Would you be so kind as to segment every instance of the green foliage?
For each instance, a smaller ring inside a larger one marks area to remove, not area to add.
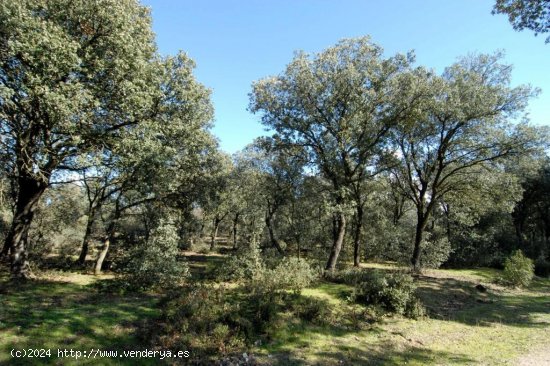
[[[285,257],[272,269],[268,269],[258,273],[254,280],[251,284],[254,291],[259,293],[280,292],[290,290],[294,293],[298,293],[304,288],[311,284],[318,276],[312,267],[305,260],[292,257]]]
[[[546,260],[543,256],[539,256],[535,262],[534,267],[534,272],[537,276],[542,277],[550,277],[550,261]]]
[[[325,273],[325,277],[332,282],[343,283],[354,286],[354,290],[351,296],[351,300],[363,304],[374,306],[373,311],[376,312],[376,308],[382,308],[393,313],[404,315],[415,319],[421,317],[425,314],[425,310],[420,301],[415,294],[416,288],[412,277],[408,274],[400,272],[385,274],[379,271],[369,271],[355,267],[338,271]]]
[[[302,297],[299,301],[295,301],[292,305],[292,309],[297,316],[304,321],[316,324],[323,324],[327,322],[327,320],[331,318],[332,314],[332,309],[330,304],[326,301],[313,297]]]
[[[378,271],[374,271],[364,275],[361,281],[356,283],[351,299],[354,301],[368,305],[382,306],[386,310],[398,314],[413,318],[418,318],[424,314],[423,307],[415,294],[416,286],[412,277],[408,274],[399,272],[386,275]]]
[[[428,232],[422,243],[421,268],[438,268],[448,259],[451,252],[452,251],[450,242],[446,236],[436,232]]]
[[[355,267],[352,267],[344,269],[335,271],[326,271],[324,274],[324,278],[332,282],[338,283],[342,283],[354,286],[358,283],[362,282],[367,281],[371,278],[371,274],[363,269]]]
[[[161,222],[159,226],[152,231],[149,240],[143,242],[130,253],[130,260],[126,269],[127,273],[127,280],[130,287],[141,289],[156,288],[166,288],[177,285],[189,275],[187,264],[178,259],[179,250],[178,245],[179,238],[173,225]]]
[[[413,59],[412,55],[398,55],[384,59],[382,48],[371,41],[368,36],[354,39],[345,39],[318,54],[310,55],[303,52],[298,53],[281,74],[254,82],[250,99],[250,111],[262,114],[262,123],[276,132],[275,136],[284,146],[303,147],[311,162],[331,186],[329,190],[331,211],[340,217],[351,208],[351,192],[356,183],[366,180],[364,172],[371,167],[383,165],[387,157],[386,140],[392,125],[401,118],[399,109],[393,107],[400,75],[407,71]],[[334,240],[327,266],[334,271],[341,245],[341,240]],[[339,225],[344,233],[345,225]]]
[[[211,286],[197,284],[184,287],[172,298],[167,301],[164,312],[164,326],[163,333],[168,335],[159,340],[162,346],[193,350],[192,357],[201,360],[205,360],[214,355],[229,353],[239,349],[245,344],[246,336],[252,333],[252,323],[245,317],[241,317],[239,304],[230,300],[228,290],[223,287]]]
[[[508,17],[510,22],[515,30],[522,30],[526,28],[535,32],[535,35],[548,32],[550,28],[550,3],[546,0],[497,0],[493,8],[493,13],[506,14]],[[550,43],[550,37],[546,37],[545,43]]]
[[[280,258],[269,266],[268,265],[260,252],[259,247],[250,245],[248,248],[241,248],[238,253],[231,258],[226,266],[220,271],[221,278],[228,280],[240,281],[254,293],[263,294],[274,294],[283,292],[289,290],[295,293],[299,293],[304,288],[313,282],[318,276],[318,274],[307,261],[293,257],[286,257]]]
[[[534,273],[534,266],[533,261],[529,258],[525,257],[521,250],[516,250],[510,257],[505,260],[503,274],[503,279],[505,283],[511,286],[524,287],[529,285],[533,277]]]
[[[153,62],[155,47],[149,10],[132,0],[73,1],[65,0],[32,0],[24,1],[10,0],[0,2],[0,42],[2,46],[0,72],[3,76],[0,85],[0,116],[2,135],[2,154],[13,172],[45,184],[60,165],[72,165],[80,154],[108,146],[123,128],[134,125],[144,116],[149,116],[154,97],[161,91],[155,86]]]
[[[232,256],[224,267],[220,268],[220,278],[225,280],[234,281],[255,281],[266,268],[259,249],[257,245],[250,245],[248,246],[239,248],[238,252]]]
[[[41,199],[35,212],[35,219],[30,229],[29,236],[31,239],[29,245],[29,252],[32,257],[36,258],[38,262],[46,259],[42,254],[49,253],[57,256],[66,257],[69,263],[71,260],[71,256],[75,254],[79,244],[81,243],[85,227],[85,218],[84,193],[78,186],[72,185],[52,186]]]
[[[426,314],[426,309],[419,298],[415,296],[409,301],[408,300],[405,310],[405,316],[412,319],[418,319],[424,317]]]

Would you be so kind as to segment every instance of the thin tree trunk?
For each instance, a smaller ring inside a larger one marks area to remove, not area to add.
[[[334,271],[336,267],[337,260],[342,247],[345,235],[346,225],[346,221],[345,217],[343,213],[336,213],[336,235],[334,239],[330,255],[326,266],[326,270]]]
[[[274,232],[273,221],[274,212],[272,212],[268,210],[265,220],[268,230],[270,238],[272,245],[276,248],[279,253],[283,255],[284,251],[281,245]]]
[[[544,250],[543,257],[546,258],[550,251],[549,243],[550,243],[550,211],[548,207],[547,207],[545,211],[545,213],[543,213],[543,252]]]
[[[111,236],[109,233],[104,241],[104,243],[102,249],[99,255],[95,264],[94,273],[96,275],[100,275],[102,270],[102,266],[106,256],[107,256],[110,245],[111,240]]]
[[[358,267],[360,263],[360,243],[362,231],[363,212],[363,208],[360,204],[356,208],[356,221],[354,239],[354,267]]]
[[[92,230],[95,220],[95,216],[96,208],[97,207],[93,206],[88,210],[87,224],[82,244],[81,252],[79,257],[77,261],[78,264],[83,265],[87,256],[89,249],[89,243]]]
[[[118,219],[120,218],[122,212],[121,212],[118,199],[115,206],[115,212],[112,220],[106,229],[106,233],[105,238],[102,249],[96,261],[94,268],[94,274],[97,275],[101,274],[103,263],[108,253],[110,246],[115,234],[115,231]]]
[[[6,241],[4,241],[4,243],[2,251],[0,253],[0,259],[2,259],[6,257],[9,257],[10,251],[11,245],[10,247],[10,242]]]
[[[15,278],[29,278],[31,275],[30,267],[27,258],[26,240],[38,201],[44,192],[47,186],[47,179],[39,181],[27,175],[23,175],[18,178],[19,191],[17,197],[14,215],[10,229],[5,240],[3,252],[10,251],[11,275]]]
[[[240,214],[241,213],[236,213],[233,220],[233,249],[236,249],[237,247],[237,240],[238,222]]]
[[[215,242],[217,235],[219,227],[219,225],[221,221],[217,216],[214,220],[214,226],[212,231],[211,238],[210,250],[214,250],[215,246]]]

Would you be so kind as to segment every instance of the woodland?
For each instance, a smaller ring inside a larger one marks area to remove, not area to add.
[[[212,129],[214,108],[210,90],[194,77],[195,62],[184,52],[161,57],[155,43],[150,10],[134,0],[4,0],[0,4],[0,364],[92,364],[303,365],[550,364],[550,186],[549,127],[530,122],[524,111],[541,90],[529,85],[512,85],[512,69],[501,52],[461,55],[441,73],[416,62],[414,52],[389,55],[369,36],[345,39],[315,54],[298,51],[281,72],[255,81],[250,88],[248,109],[268,131],[232,156],[221,150]],[[507,14],[513,27],[546,34],[550,9],[545,1],[497,0],[493,12]],[[167,357],[90,356],[91,351],[171,350]],[[58,348],[82,351],[80,357],[59,357]],[[13,350],[38,350],[43,356],[14,356]]]

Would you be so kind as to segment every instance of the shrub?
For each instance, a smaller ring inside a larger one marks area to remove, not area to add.
[[[451,244],[448,239],[445,235],[438,235],[435,233],[427,233],[426,238],[423,242],[422,247],[421,260],[420,258],[422,268],[439,268],[449,257],[452,252]]]
[[[418,319],[424,317],[426,314],[426,310],[422,303],[418,297],[414,296],[407,304],[406,306],[404,315],[409,318],[414,319]]]
[[[221,280],[236,281],[248,281],[255,280],[265,269],[265,265],[261,257],[259,248],[255,245],[250,245],[250,246],[239,248],[238,252],[230,258],[225,266],[220,269],[219,276]]]
[[[295,314],[301,319],[310,322],[318,324],[322,324],[326,322],[331,316],[331,306],[326,300],[322,300],[317,298],[307,297],[303,297],[301,300],[296,302],[293,309]]]
[[[540,256],[535,262],[535,267],[534,271],[537,276],[542,277],[550,277],[550,261],[546,260],[543,256]]]
[[[311,284],[316,277],[316,273],[305,260],[292,257],[284,257],[276,267],[270,270],[264,270],[256,276],[256,280],[255,287],[260,287],[268,291],[281,291],[290,290],[295,293],[300,293],[302,289]]]
[[[399,272],[386,275],[376,271],[364,275],[363,280],[355,285],[354,291],[351,298],[354,301],[368,305],[380,306],[390,312],[415,318],[423,315],[423,308],[415,294],[416,287],[411,276],[407,274]]]
[[[303,288],[308,286],[318,275],[316,271],[304,260],[293,257],[285,257],[271,260],[270,266],[267,265],[259,250],[255,245],[238,252],[221,271],[221,276],[223,279],[244,282],[245,286],[252,292],[265,293],[272,293],[290,290],[298,294]]]
[[[337,283],[342,283],[354,286],[358,283],[368,280],[371,276],[370,272],[360,268],[353,267],[335,271],[328,271],[324,273],[325,279]]]
[[[130,287],[138,289],[159,288],[163,288],[171,286],[180,282],[184,279],[189,276],[188,267],[185,262],[179,261],[177,257],[179,252],[178,245],[178,235],[175,226],[161,222],[159,226],[153,230],[148,241],[140,243],[137,248],[130,252],[130,259],[126,268],[127,280]]]
[[[534,274],[534,265],[532,260],[524,256],[523,252],[521,250],[517,250],[508,258],[505,261],[503,273],[503,279],[505,283],[511,286],[523,287],[528,285],[532,279]]]
[[[164,327],[163,332],[164,336],[161,340],[162,347],[175,347],[194,350],[191,355],[199,360],[206,360],[211,356],[230,353],[239,350],[244,346],[246,335],[252,333],[250,321],[241,316],[239,305],[232,301],[228,301],[229,294],[227,288],[203,285],[184,286],[177,295],[167,301],[164,307]]]

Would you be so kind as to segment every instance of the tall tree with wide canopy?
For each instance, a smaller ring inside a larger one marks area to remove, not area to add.
[[[26,277],[29,273],[26,255],[25,240],[37,202],[48,185],[54,172],[72,165],[76,156],[102,145],[108,146],[110,139],[117,136],[118,131],[141,121],[149,112],[156,91],[152,82],[151,61],[155,52],[154,36],[152,32],[149,10],[134,0],[109,0],[87,1],[57,0],[7,0],[0,2],[0,128],[3,160],[12,166],[17,193],[14,216],[5,244],[11,253],[11,272],[14,277]]]
[[[275,131],[278,139],[287,144],[303,147],[308,153],[310,162],[332,185],[334,200],[335,221],[337,228],[329,258],[326,266],[327,270],[334,270],[342,246],[346,230],[346,208],[349,204],[352,185],[368,176],[368,170],[377,165],[379,158],[384,155],[385,144],[387,133],[403,114],[404,110],[396,109],[393,102],[394,88],[400,84],[396,82],[399,75],[409,68],[411,56],[398,55],[383,59],[382,48],[371,42],[368,37],[344,40],[320,53],[311,56],[302,52],[298,53],[282,74],[255,82],[251,95],[250,110],[262,113],[262,123]]]
[[[519,154],[541,142],[536,130],[524,123],[513,125],[508,118],[516,116],[526,107],[528,100],[538,91],[528,86],[519,86],[514,88],[510,87],[511,67],[500,62],[501,54],[481,55],[465,57],[445,70],[442,76],[437,76],[431,71],[419,68],[408,76],[408,94],[421,96],[415,108],[406,121],[393,130],[393,137],[396,153],[402,162],[393,169],[393,178],[403,194],[411,200],[416,208],[417,219],[411,263],[418,270],[421,265],[421,252],[425,229],[437,205],[441,205],[443,197],[452,192],[456,194],[467,187],[473,175],[478,174],[480,167],[491,170],[491,164],[497,164],[501,158],[515,154]]]

